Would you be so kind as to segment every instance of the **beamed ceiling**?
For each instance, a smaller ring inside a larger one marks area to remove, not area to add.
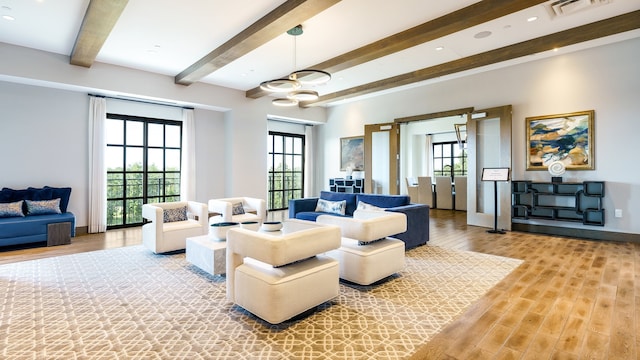
[[[67,0],[64,5],[44,0],[22,7],[3,4],[10,0],[0,0],[0,4],[22,23],[14,27],[3,26],[0,41],[69,55],[71,64],[89,68],[98,61],[172,76],[176,84],[189,86],[197,81],[245,91],[248,98],[255,99],[270,95],[257,87],[262,81],[285,77],[294,69],[312,68],[329,72],[334,76],[328,84],[313,88],[322,95],[317,101],[301,103],[303,107],[331,105],[347,100],[415,85],[464,73],[478,72],[491,66],[517,63],[628,39],[640,36],[640,0],[581,0],[554,12],[550,1],[530,0],[441,1],[431,0],[361,0],[213,1],[185,0],[178,3],[167,0]],[[42,11],[60,15],[56,29],[64,24],[66,33],[57,33],[42,22]],[[285,32],[300,23],[305,33],[295,38]],[[20,28],[32,24],[28,32]]]

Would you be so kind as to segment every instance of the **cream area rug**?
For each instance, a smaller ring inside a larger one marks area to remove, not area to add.
[[[211,276],[185,261],[185,254],[154,255],[140,245],[10,264],[0,266],[0,358],[5,359],[362,359],[405,359],[520,264],[518,260],[476,253],[455,251],[427,245],[408,251],[405,270],[379,283],[364,287],[341,282],[340,296],[301,316],[276,326],[267,323],[225,300],[225,276]]]

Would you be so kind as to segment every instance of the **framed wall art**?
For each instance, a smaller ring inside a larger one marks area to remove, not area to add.
[[[340,171],[347,171],[348,168],[353,171],[364,171],[364,136],[357,136],[355,137],[346,137],[340,139],[340,158],[341,156],[340,167]]]
[[[594,110],[534,117],[526,117],[527,170],[547,170],[549,165],[556,162],[562,162],[567,170],[594,170]]]

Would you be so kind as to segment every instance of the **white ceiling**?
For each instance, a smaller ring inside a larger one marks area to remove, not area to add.
[[[95,61],[172,76],[176,75],[284,2],[285,0],[130,0]],[[244,91],[254,88],[262,81],[283,77],[295,68],[302,69],[478,2],[471,0],[343,0],[327,10],[303,23],[304,34],[295,38],[284,34],[202,79],[203,82]],[[561,17],[551,17],[545,3],[379,59],[335,73],[329,83],[316,89],[321,95],[443,63],[640,9],[640,0],[592,0],[605,3]],[[0,0],[0,16],[9,15],[16,20],[0,19],[0,42],[67,55],[71,54],[89,0]],[[571,51],[640,36],[639,30],[629,32],[572,46]],[[482,31],[491,31],[490,37],[477,39],[473,36]],[[526,57],[509,63],[528,61],[534,57]],[[539,19],[530,23],[526,20],[534,15]]]

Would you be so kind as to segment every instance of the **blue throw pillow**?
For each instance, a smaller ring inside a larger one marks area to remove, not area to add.
[[[27,209],[27,215],[35,215],[56,214],[61,214],[60,205],[60,198],[50,200],[25,200],[26,205]]]
[[[343,193],[337,192],[321,191],[319,199],[322,199],[332,201],[340,201],[345,200],[346,204],[345,215],[351,216],[356,209],[357,204],[356,201],[356,194],[352,193]]]
[[[319,212],[332,213],[334,214],[345,215],[346,205],[346,200],[338,201],[330,201],[322,199],[319,199],[316,207],[315,211]]]
[[[9,203],[0,203],[0,218],[9,217],[25,217],[22,209],[23,205],[23,201],[21,199],[20,201]]]
[[[357,210],[361,210],[378,211],[385,211],[384,209],[368,203],[362,201],[358,201],[358,203]]]

